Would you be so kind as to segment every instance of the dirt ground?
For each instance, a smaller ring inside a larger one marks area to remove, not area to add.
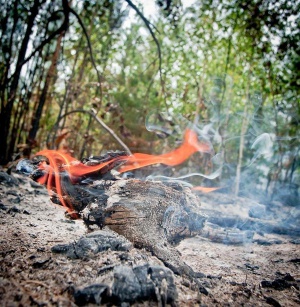
[[[118,251],[107,251],[99,253],[87,259],[69,259],[65,255],[52,253],[51,249],[54,245],[74,242],[87,232],[81,220],[72,221],[65,218],[65,211],[62,207],[51,203],[46,190],[23,176],[13,175],[17,179],[16,184],[2,179],[0,186],[0,298],[1,306],[76,306],[73,293],[75,289],[102,282],[111,283],[111,273],[98,275],[99,269],[120,262],[120,255],[125,253]],[[237,245],[229,245],[212,242],[208,239],[199,236],[182,241],[177,248],[182,255],[182,259],[196,271],[203,273],[203,277],[199,279],[205,290],[202,294],[185,277],[175,276],[175,282],[178,294],[176,305],[185,306],[300,306],[300,256],[299,239],[292,241],[290,237],[276,235],[268,237],[278,244],[268,244],[248,243]],[[133,266],[148,263],[156,265],[163,265],[158,259],[145,250],[133,249],[126,253]],[[161,304],[154,301],[135,302],[134,306],[156,306]]]

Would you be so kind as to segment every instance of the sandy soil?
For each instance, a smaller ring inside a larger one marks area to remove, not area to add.
[[[16,175],[15,177],[23,182],[15,185],[2,180],[0,187],[0,262],[0,298],[1,306],[76,306],[73,295],[74,289],[101,282],[111,282],[111,272],[100,276],[97,272],[102,267],[120,262],[120,252],[106,251],[84,260],[78,259],[68,259],[65,255],[52,253],[50,248],[57,244],[74,242],[87,233],[82,220],[70,221],[65,217],[63,208],[51,203],[46,190],[26,178]],[[177,306],[300,306],[300,250],[299,245],[291,243],[290,237],[278,236],[270,236],[270,239],[280,239],[281,244],[261,245],[250,243],[239,245],[227,245],[219,243],[214,243],[205,238],[197,237],[184,240],[179,244],[178,249],[182,255],[182,259],[196,271],[206,275],[199,280],[208,293],[204,294],[200,293],[190,281],[180,276],[174,276],[178,294]],[[128,254],[133,265],[148,263],[163,265],[160,261],[145,250],[132,249]],[[135,303],[136,306],[158,306],[157,302],[146,302]]]

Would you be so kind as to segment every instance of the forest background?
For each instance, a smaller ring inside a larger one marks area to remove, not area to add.
[[[72,0],[0,0],[1,10],[0,51],[0,165],[6,165],[13,160],[31,155],[41,149],[66,149],[79,159],[117,149],[133,152],[160,154],[178,147],[186,127],[193,127],[200,139],[211,144],[214,149],[214,155],[202,154],[196,155],[179,169],[175,168],[159,169],[160,175],[173,176],[195,185],[218,186],[237,195],[253,194],[294,205],[299,204],[300,166],[299,126],[300,120],[300,1],[279,0],[204,0],[200,1],[160,0],[139,1],[129,0],[98,0],[88,1]],[[156,8],[156,14],[150,16],[146,11],[150,1]]]

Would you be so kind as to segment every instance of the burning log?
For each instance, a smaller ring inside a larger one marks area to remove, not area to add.
[[[112,230],[125,237],[137,247],[142,247],[146,248],[152,252],[177,274],[192,274],[191,269],[181,263],[179,254],[170,244],[174,242],[178,242],[182,239],[198,233],[202,228],[206,217],[200,213],[199,206],[199,201],[190,191],[184,191],[179,185],[176,189],[167,186],[159,182],[145,182],[133,179],[126,180],[121,179],[109,184],[106,190],[107,183],[103,183],[95,182],[92,188],[98,190],[102,190],[102,194],[100,198],[88,204],[80,213],[87,226],[94,225],[101,227],[107,226]]]

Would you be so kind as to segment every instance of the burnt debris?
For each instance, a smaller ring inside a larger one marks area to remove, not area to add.
[[[59,293],[78,305],[101,304],[110,304],[128,306],[132,304],[143,305],[176,305],[178,299],[182,303],[181,293],[192,290],[198,299],[197,291],[201,293],[201,304],[209,306],[215,296],[217,306],[218,299],[215,290],[221,284],[219,291],[226,289],[228,295],[236,305],[254,298],[274,306],[286,305],[281,297],[294,293],[293,302],[298,302],[299,281],[294,269],[299,267],[299,254],[290,253],[294,256],[269,258],[276,268],[284,273],[271,276],[269,271],[263,276],[266,264],[249,259],[236,269],[242,271],[245,276],[238,276],[237,270],[214,272],[217,276],[207,275],[209,270],[204,269],[205,262],[216,261],[211,255],[203,256],[203,262],[193,263],[193,251],[189,251],[192,266],[207,273],[195,272],[182,261],[182,257],[173,246],[185,238],[196,235],[208,238],[214,242],[229,244],[242,244],[246,242],[255,242],[254,246],[260,250],[269,250],[261,245],[283,244],[287,242],[299,243],[297,238],[264,235],[262,230],[256,227],[270,217],[270,213],[263,209],[259,215],[254,210],[243,216],[224,210],[224,223],[221,217],[221,209],[214,207],[214,212],[208,210],[189,189],[177,183],[145,182],[130,178],[126,178],[110,173],[109,178],[101,175],[72,183],[66,173],[60,173],[64,177],[61,181],[64,198],[68,198],[72,202],[89,230],[96,230],[68,244],[56,244],[71,241],[54,234],[49,241],[43,241],[38,221],[33,223],[36,212],[33,207],[31,217],[20,214],[26,214],[23,206],[26,202],[25,189],[30,188],[31,200],[38,191],[33,190],[26,179],[26,188],[22,190],[11,184],[11,178],[6,176],[0,187],[0,191],[5,198],[0,204],[0,214],[3,219],[22,221],[31,218],[21,230],[34,242],[29,252],[34,254],[24,260],[29,267],[29,276],[39,284],[39,294],[52,299],[57,284],[52,285],[46,281],[43,286],[43,278],[59,267],[58,284],[63,286]],[[1,255],[7,257],[7,268],[17,254],[11,250],[12,245],[8,245]],[[21,203],[15,206],[10,200],[17,196],[21,196]],[[197,238],[189,241],[201,245],[209,240]],[[12,268],[12,272],[23,272],[23,267],[16,262],[16,268]],[[46,218],[50,223],[50,229],[59,226],[52,223],[52,217],[48,214]],[[53,246],[52,251],[61,255],[49,254],[48,247],[50,241]],[[186,256],[186,240],[179,249]],[[13,237],[23,239],[17,229]],[[72,226],[80,223],[64,219]],[[37,240],[41,241],[41,245],[35,250]],[[32,288],[33,294],[37,287],[33,282]],[[47,304],[42,299],[35,304]],[[222,245],[209,243],[212,248]],[[285,268],[284,262],[289,265],[290,272]],[[228,276],[232,276],[233,280],[228,283]],[[20,181],[21,176],[15,175],[16,180]],[[58,219],[62,218],[60,211],[58,209]],[[241,247],[229,247],[237,250]],[[75,226],[72,231],[76,236]],[[58,192],[53,188],[54,195]],[[228,207],[233,203],[228,201]],[[217,221],[220,225],[211,222]],[[136,250],[134,246],[142,249]],[[259,232],[260,238],[256,239]],[[270,248],[276,249],[277,245]]]
[[[269,233],[292,234],[299,235],[299,227],[292,224],[286,225],[267,220],[271,217],[276,219],[276,211],[269,212],[262,204],[249,206],[248,215],[241,215],[231,212],[225,214],[218,208],[211,209],[203,208],[197,195],[189,189],[178,183],[165,183],[154,181],[146,181],[120,176],[111,170],[124,162],[117,157],[124,157],[123,151],[83,160],[81,166],[96,166],[105,162],[104,167],[83,175],[70,176],[66,167],[56,166],[56,173],[47,173],[47,167],[39,168],[40,163],[48,163],[47,159],[39,158],[31,163],[26,161],[18,168],[36,181],[43,182],[51,189],[52,200],[67,207],[68,213],[74,213],[83,220],[88,230],[93,232],[81,238],[77,242],[69,244],[60,244],[53,246],[52,252],[64,254],[71,259],[87,259],[95,257],[99,253],[107,250],[121,252],[125,255],[121,265],[108,263],[97,271],[98,277],[102,274],[111,274],[113,278],[111,283],[95,283],[74,290],[74,298],[77,305],[91,304],[101,304],[108,301],[117,304],[129,304],[145,300],[153,300],[162,305],[175,304],[177,296],[173,273],[186,277],[192,285],[196,285],[198,291],[203,294],[208,295],[207,284],[199,279],[199,275],[183,262],[180,254],[174,245],[186,238],[198,235],[208,238],[214,242],[229,244],[241,244],[255,241],[259,244],[278,244],[282,242],[260,241],[253,236],[257,231]],[[148,264],[135,266],[125,259],[127,254],[133,247],[144,248],[162,261],[165,267]],[[290,287],[297,285],[280,277],[273,281],[264,280],[260,283],[262,288],[282,286]],[[247,265],[246,269],[252,273],[258,268]]]
[[[159,266],[152,266],[146,263],[146,265],[131,267],[132,266],[120,265],[115,267],[113,271],[113,282],[111,286],[102,283],[90,285],[86,287],[75,289],[74,294],[75,303],[80,306],[92,303],[99,305],[102,303],[107,303],[121,305],[131,304],[136,302],[149,301],[158,302],[160,306],[166,306],[166,304],[174,305],[178,296],[172,272],[167,268]]]
[[[18,179],[16,179],[13,175],[9,175],[9,174],[3,171],[0,171],[0,184],[2,184],[8,186],[17,186],[19,182],[18,183]]]
[[[300,289],[300,282],[295,280],[295,278],[288,273],[286,274],[273,280],[265,280],[261,281],[261,287],[264,288],[271,288],[277,290],[282,291],[289,288],[293,287],[299,291]],[[279,274],[277,275],[281,275],[283,274]]]
[[[99,253],[110,249],[112,251],[129,251],[133,247],[131,242],[130,242],[123,237],[111,231],[98,231],[90,233],[85,236],[81,238],[76,242],[71,244],[59,244],[52,247],[52,252],[57,253],[66,254],[66,256],[72,259],[87,259],[94,256]]]

